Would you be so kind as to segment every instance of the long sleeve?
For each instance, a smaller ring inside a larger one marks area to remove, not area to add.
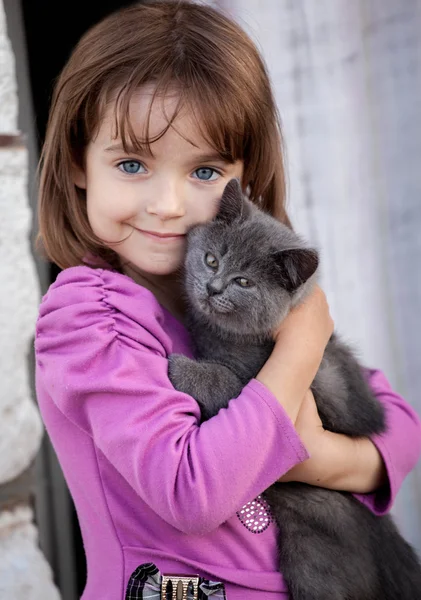
[[[124,276],[103,270],[77,266],[62,273],[43,300],[37,326],[36,349],[38,378],[61,413],[91,438],[96,448],[126,480],[140,497],[164,520],[185,533],[204,533],[217,527],[308,455],[288,417],[278,402],[263,385],[252,379],[243,392],[215,417],[199,426],[200,410],[194,399],[173,389],[167,375],[167,355],[174,350],[174,341],[163,326],[162,309],[151,294]]]
[[[421,422],[419,417],[409,404],[404,401],[402,397],[392,390],[388,381],[380,370],[366,370],[370,387],[377,398],[383,405],[386,412],[387,430],[384,434],[371,437],[382,457],[387,471],[388,483],[376,492],[369,494],[356,494],[355,496],[376,514],[381,515],[387,514],[392,507],[403,481],[416,464],[421,454]]]

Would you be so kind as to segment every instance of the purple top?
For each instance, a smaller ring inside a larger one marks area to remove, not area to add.
[[[258,380],[252,380],[229,406],[207,422],[199,426],[200,409],[192,397],[174,390],[167,376],[167,356],[174,352],[193,356],[188,334],[184,327],[159,304],[151,293],[120,273],[83,266],[64,270],[42,300],[36,335],[36,380],[38,400],[43,419],[64,473],[78,513],[87,560],[88,578],[82,600],[123,600],[129,577],[139,564],[153,561],[163,573],[194,574],[226,582],[227,600],[264,600],[288,597],[286,585],[277,570],[276,529],[263,503],[250,504],[270,485],[308,455],[287,414],[272,394]],[[387,466],[389,485],[375,494],[357,496],[372,510],[381,515],[389,510],[404,477],[414,466],[420,453],[420,423],[415,413],[392,389],[379,371],[366,371],[375,394],[387,409],[389,433],[373,438]]]

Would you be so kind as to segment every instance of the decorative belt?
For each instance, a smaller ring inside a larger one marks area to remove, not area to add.
[[[224,584],[220,582],[213,582],[198,576],[184,575],[162,575],[154,563],[145,563],[137,567],[137,568],[132,574],[129,580],[126,590],[125,600],[205,600],[210,597],[214,600],[226,600]]]

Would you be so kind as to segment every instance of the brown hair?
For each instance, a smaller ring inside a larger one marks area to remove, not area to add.
[[[73,180],[73,166],[83,167],[86,146],[98,130],[107,102],[114,101],[116,133],[125,145],[139,146],[127,117],[131,98],[142,84],[156,82],[156,94],[165,93],[170,86],[176,85],[180,95],[179,107],[186,103],[196,116],[204,136],[226,160],[244,160],[243,188],[249,187],[251,200],[284,222],[289,224],[285,209],[285,183],[281,136],[277,111],[265,66],[254,44],[240,27],[215,9],[184,0],[156,0],[135,5],[112,14],[87,32],[76,46],[55,87],[45,141],[40,161],[39,238],[48,258],[63,268],[81,264],[87,252],[104,259],[114,267],[119,267],[118,255],[94,235],[88,221],[84,191],[76,187]],[[177,114],[168,121],[169,127]]]

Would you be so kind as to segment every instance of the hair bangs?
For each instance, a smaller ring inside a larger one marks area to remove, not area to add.
[[[108,98],[106,105],[114,104],[114,137],[121,140],[124,150],[128,153],[135,151],[153,156],[151,145],[162,137],[172,126],[176,127],[175,121],[182,110],[186,110],[188,115],[193,119],[203,139],[225,160],[232,162],[244,159],[246,145],[244,143],[250,132],[246,130],[249,118],[244,109],[244,104],[238,101],[238,90],[225,74],[220,78],[199,72],[197,66],[185,59],[168,61],[157,69],[160,73],[145,73],[143,69],[135,69],[123,85],[116,84],[111,92],[107,94]],[[155,84],[146,116],[144,133],[141,138],[135,133],[130,116],[130,109],[133,98],[140,93],[144,84]],[[174,110],[169,114],[164,113],[167,124],[156,134],[150,136],[150,122],[153,105],[158,98],[164,98],[169,96],[177,96],[178,100]],[[183,132],[176,130],[183,137]]]
[[[173,81],[170,73],[164,75],[160,80],[150,79],[150,78],[143,82],[142,78],[136,78],[132,81],[125,84],[117,93],[113,102],[114,106],[114,124],[113,137],[121,140],[124,149],[127,154],[132,151],[153,156],[152,144],[162,138],[175,121],[183,106],[183,97],[179,97],[175,108],[170,114],[164,113],[166,124],[158,133],[151,135],[150,130],[151,115],[154,104],[158,98],[164,98],[170,95],[174,95],[173,85]],[[148,108],[144,124],[144,132],[141,138],[135,133],[130,113],[132,102],[135,96],[142,92],[142,85],[147,84],[155,84],[155,85]],[[165,107],[163,103],[163,109],[165,112]]]
[[[227,89],[223,95],[219,89],[208,80],[205,85],[199,85],[196,81],[188,90],[188,95],[184,100],[204,140],[220,155],[222,159],[233,163],[239,160],[244,160],[244,153],[245,117],[244,112],[240,107],[233,108],[235,101]]]

